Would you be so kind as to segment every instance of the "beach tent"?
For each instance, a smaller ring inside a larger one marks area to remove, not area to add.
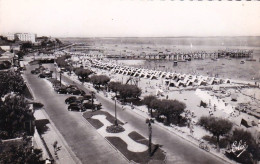
[[[166,72],[164,72],[159,76],[162,78],[164,78],[166,76]]]
[[[201,78],[198,82],[198,84],[199,86],[204,85],[204,86],[208,83],[202,79]]]
[[[238,96],[236,94],[232,94],[231,97],[231,101],[237,101]]]
[[[163,90],[159,89],[156,89],[156,95],[158,96],[163,95]]]
[[[151,75],[150,80],[156,79],[158,78],[154,75]]]
[[[225,78],[224,83],[230,83],[232,82],[228,79],[226,79]]]
[[[177,82],[171,81],[168,85],[168,87],[176,87],[177,86],[176,83]]]
[[[132,76],[137,77],[139,76],[139,73],[137,72]]]
[[[193,82],[189,80],[188,81],[186,84],[186,86],[192,86],[193,84]]]

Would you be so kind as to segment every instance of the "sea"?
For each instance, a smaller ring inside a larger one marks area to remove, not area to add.
[[[250,36],[246,37],[242,37],[155,37],[157,38],[142,37],[99,38],[60,38],[61,41],[73,43],[84,43],[97,49],[99,48],[112,51],[112,53],[120,52],[120,53],[129,51],[134,52],[140,52],[150,50],[157,51],[166,50],[166,49],[172,52],[191,51],[197,51],[201,50],[209,52],[213,52],[218,50],[231,49],[242,49],[253,50],[253,57],[257,61],[247,61],[241,58],[233,58],[230,60],[223,58],[214,61],[210,59],[200,60],[193,60],[185,62],[178,62],[177,66],[173,66],[173,61],[169,60],[116,60],[117,63],[136,67],[170,72],[174,72],[186,74],[193,74],[232,79],[239,80],[260,82],[260,36]],[[241,64],[242,59],[246,63]]]

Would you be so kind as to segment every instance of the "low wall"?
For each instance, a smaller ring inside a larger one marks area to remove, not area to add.
[[[50,157],[47,150],[48,148],[45,147],[42,138],[41,140],[41,136],[39,134],[37,129],[35,127],[35,132],[33,138],[36,143],[38,147],[38,148],[42,149],[42,158],[45,159],[47,158],[50,159]]]

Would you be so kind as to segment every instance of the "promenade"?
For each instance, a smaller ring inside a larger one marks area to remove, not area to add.
[[[219,158],[215,156],[210,154],[189,142],[181,138],[175,134],[158,125],[154,124],[153,127],[153,143],[156,144],[162,145],[162,149],[168,153],[166,153],[167,157],[166,161],[167,163],[186,164],[193,164],[210,163],[214,164],[227,163]],[[117,113],[118,117],[121,121],[126,122],[130,125],[139,133],[145,137],[147,137],[148,129],[147,125],[145,123],[146,118],[143,117],[130,110],[123,110],[119,104],[117,107]],[[114,115],[114,103],[107,99],[104,95],[96,93],[96,97],[101,104],[102,102],[102,108],[107,109],[105,110]],[[76,83],[77,86],[87,92],[92,91],[87,87],[80,84]],[[65,76],[61,79],[66,83],[73,83],[73,81]]]
[[[36,99],[44,105],[44,109],[47,114],[59,132],[66,142],[68,146],[64,146],[70,151],[68,152],[73,152],[72,155],[75,154],[76,158],[78,158],[81,163],[89,163],[90,161],[94,164],[99,163],[101,164],[106,163],[112,164],[119,163],[126,163],[125,159],[118,154],[97,132],[91,125],[87,124],[83,118],[81,113],[75,112],[68,112],[67,105],[63,102],[70,95],[61,95],[57,94],[45,79],[38,78],[37,76],[31,74],[30,72],[33,66],[27,66],[27,70],[25,72],[25,77],[31,87],[33,92]],[[50,144],[48,147],[52,147]],[[77,160],[73,161],[77,162]]]

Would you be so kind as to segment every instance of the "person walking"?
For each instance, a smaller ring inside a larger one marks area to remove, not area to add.
[[[55,156],[57,153],[57,148],[58,142],[56,140],[53,145],[54,151]]]

